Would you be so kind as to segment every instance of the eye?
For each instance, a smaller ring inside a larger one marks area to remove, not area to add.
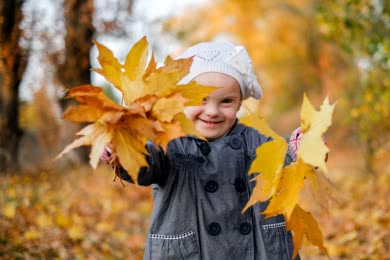
[[[222,103],[231,103],[235,100],[228,98],[224,99],[223,98]]]
[[[203,106],[205,103],[206,105],[208,100],[206,96],[205,98],[203,98],[202,102]]]

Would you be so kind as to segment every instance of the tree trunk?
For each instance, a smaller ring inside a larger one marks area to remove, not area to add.
[[[88,84],[91,82],[90,71],[90,50],[94,42],[92,42],[95,29],[93,25],[93,19],[94,9],[93,0],[64,0],[64,17],[66,26],[65,49],[64,61],[58,65],[57,72],[57,77],[61,83],[66,89],[83,84]],[[70,100],[62,100],[60,104],[64,110],[69,104]]]
[[[17,169],[18,165],[18,151],[19,141],[22,135],[22,131],[19,126],[19,86],[23,76],[27,63],[27,52],[20,47],[19,41],[22,36],[22,30],[18,27],[23,17],[22,6],[24,1],[18,0],[4,0],[0,2],[0,172],[10,169]]]
[[[95,30],[93,23],[94,5],[92,0],[64,0],[63,9],[64,7],[64,17],[66,28],[64,56],[63,61],[57,63],[56,76],[62,86],[66,89],[85,84],[90,84],[91,80],[90,71],[91,66],[90,59],[90,50],[93,45],[93,38]],[[80,130],[80,126],[69,122],[64,122],[62,127],[65,131],[63,133],[62,139],[64,143],[69,144],[75,137],[75,133]],[[84,147],[77,149],[78,157],[83,161],[88,161],[88,149]],[[62,98],[60,104],[63,111],[70,105],[74,104],[74,100]],[[77,161],[71,160],[71,164],[77,164]]]

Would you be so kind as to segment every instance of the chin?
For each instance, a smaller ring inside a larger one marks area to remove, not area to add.
[[[212,140],[220,138],[222,135],[216,134],[203,134],[204,137],[208,140]]]

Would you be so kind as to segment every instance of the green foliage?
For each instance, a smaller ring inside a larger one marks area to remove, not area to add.
[[[359,129],[360,137],[367,141],[370,151],[374,152],[376,146],[389,138],[388,134],[390,129],[390,75],[390,5],[384,1],[354,0],[340,1],[324,1],[317,7],[318,21],[323,37],[335,44],[344,51],[344,57],[351,66],[350,72],[353,76],[345,90],[346,107],[350,108],[347,115],[348,122]]]

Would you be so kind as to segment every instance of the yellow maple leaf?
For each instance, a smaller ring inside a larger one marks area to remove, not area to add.
[[[157,101],[153,107],[152,111],[152,115],[157,119],[163,122],[171,122],[174,116],[184,110],[184,105],[187,100],[179,93],[175,93],[175,94],[170,96],[170,97],[165,98],[161,98]],[[180,101],[182,102],[177,102]]]
[[[273,140],[265,143],[256,149],[256,157],[252,163],[248,174],[259,173],[254,179],[256,180],[256,185],[251,196],[244,209],[245,210],[257,202],[269,200],[269,204],[263,213],[267,217],[283,214],[288,224],[286,227],[294,232],[294,258],[302,244],[303,238],[306,237],[310,243],[317,245],[325,254],[327,251],[323,244],[323,235],[315,219],[311,213],[305,211],[301,208],[303,187],[308,188],[312,200],[322,204],[320,205],[325,208],[328,206],[327,202],[331,185],[330,181],[323,176],[322,173],[313,171],[313,166],[317,166],[326,172],[325,159],[325,155],[328,151],[323,141],[322,136],[329,126],[331,122],[331,116],[335,105],[329,105],[328,99],[325,100],[319,112],[314,109],[305,95],[304,100],[302,105],[301,116],[303,135],[298,153],[298,160],[283,169],[285,156],[287,149],[287,144],[285,140],[269,128],[264,119],[258,116],[259,113],[253,113],[246,116],[239,121],[258,130],[258,132],[268,137],[272,137]]]
[[[184,104],[187,106],[196,106],[201,105],[203,100],[210,92],[214,91],[220,87],[198,85],[200,84],[195,82],[191,82],[185,85],[179,86],[178,90],[182,95],[185,98],[187,98],[187,102]]]
[[[99,53],[98,60],[103,69],[99,69],[93,68],[91,70],[96,72],[102,75],[103,76],[111,83],[117,88],[122,91],[122,85],[120,80],[120,76],[122,71],[122,66],[114,56],[111,50],[108,49],[108,48],[96,41],[93,43],[95,43],[98,49]]]
[[[147,153],[145,146],[146,140],[138,140],[136,136],[132,136],[134,134],[126,129],[119,129],[113,134],[112,143],[115,148],[115,152],[121,164],[127,171],[133,180],[137,180],[139,168],[143,166],[147,166],[147,162],[145,156]]]
[[[270,201],[269,205],[263,213],[267,217],[275,216],[282,213],[287,219],[289,219],[296,205],[298,204],[300,192],[303,186],[305,177],[308,171],[312,171],[312,167],[304,163],[300,160],[297,162],[293,163],[283,169],[281,175],[278,185],[277,191]]]
[[[57,157],[57,159],[64,155],[66,153],[73,149],[84,145],[88,145],[92,146],[92,150],[90,154],[90,163],[93,168],[96,168],[100,158],[100,156],[103,152],[105,145],[110,141],[112,134],[106,125],[99,123],[95,123],[87,126],[76,134],[82,137],[75,140],[64,149]]]
[[[320,250],[324,253],[328,255],[327,249],[323,246],[323,235],[319,227],[317,222],[310,212],[307,212],[297,205],[296,205],[292,213],[290,218],[287,222],[287,228],[293,232],[294,236],[293,241],[294,247],[293,260],[298,252],[298,251],[302,245],[303,239],[306,236],[308,240],[311,244],[318,246]]]
[[[327,214],[332,202],[333,203],[338,203],[344,196],[338,191],[333,183],[320,171],[307,171],[305,175],[305,179],[304,186],[300,194],[299,204],[304,210],[318,213],[319,214]]]
[[[320,111],[316,111],[311,104],[305,94],[302,106],[301,113],[302,133],[303,133],[298,152],[298,157],[302,159],[305,162],[313,166],[318,167],[325,172],[327,172],[327,168],[325,162],[325,157],[329,150],[328,148],[324,143],[322,139],[323,134],[327,130],[331,123],[331,119],[335,104],[331,105],[330,106],[328,98],[325,99],[321,107]]]
[[[80,137],[66,147],[58,157],[74,148],[84,145],[92,146],[90,157],[91,167],[96,168],[105,146],[109,143],[113,144],[116,157],[115,163],[119,163],[131,176],[133,180],[137,180],[137,175],[140,167],[147,166],[146,156],[147,152],[145,145],[148,140],[166,150],[168,142],[175,138],[189,134],[197,134],[189,120],[184,119],[182,112],[185,106],[200,104],[202,99],[215,89],[214,87],[198,85],[195,81],[185,85],[179,85],[179,81],[187,74],[192,63],[192,58],[176,60],[168,57],[162,67],[156,68],[157,64],[153,55],[148,64],[148,44],[145,36],[130,49],[125,59],[124,65],[120,63],[109,49],[100,43],[95,42],[99,51],[98,60],[102,68],[92,70],[102,75],[122,93],[123,100],[122,104],[117,104],[107,98],[101,88],[85,85],[72,88],[66,97],[75,99],[80,105],[75,107],[70,107],[64,114],[65,118],[75,122],[88,122],[92,123],[77,133]]]
[[[129,79],[133,80],[141,78],[143,75],[144,70],[146,66],[148,54],[148,44],[145,36],[133,46],[127,55],[125,60],[124,67],[124,75],[128,77]]]
[[[156,70],[157,64],[154,57],[154,55],[152,52],[151,58],[149,62],[148,66],[143,76],[144,81],[151,73],[152,73]]]
[[[254,128],[260,133],[264,135],[264,136],[271,137],[274,139],[281,140],[285,140],[281,137],[270,128],[264,118],[262,118],[259,114],[259,112],[255,111],[255,112],[248,114],[250,115],[245,116],[240,119],[240,122],[250,127]]]
[[[286,141],[274,132],[267,124],[264,119],[257,115],[259,113],[254,113],[244,117],[240,121],[245,124],[256,129],[260,133],[266,136],[274,138],[273,140],[263,144],[256,149],[256,159],[253,161],[249,170],[249,174],[260,173],[252,180],[256,180],[256,185],[249,200],[243,210],[245,210],[259,201],[266,201],[274,195],[277,189],[280,178],[284,160],[287,149],[287,145]]]
[[[156,139],[156,143],[160,144],[162,148],[166,151],[167,146],[170,140],[171,140],[178,137],[185,136],[186,134],[181,127],[181,123],[178,121],[174,121],[170,123],[160,123],[161,126],[164,131],[162,132],[158,132],[158,134]]]

